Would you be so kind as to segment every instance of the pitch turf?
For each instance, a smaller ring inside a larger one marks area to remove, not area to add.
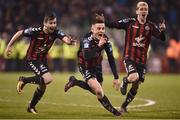
[[[117,118],[103,108],[101,106],[93,95],[88,92],[77,87],[75,87],[66,93],[65,94],[63,90],[64,86],[67,81],[68,77],[71,73],[53,73],[54,81],[49,86],[44,96],[41,101],[37,106],[38,114],[34,115],[26,112],[27,105],[31,98],[35,89],[36,89],[36,85],[29,85],[25,86],[23,94],[20,95],[16,93],[16,85],[19,75],[33,75],[29,73],[0,73],[0,118],[7,119],[49,119],[110,119],[115,119]],[[180,75],[160,74],[147,74],[146,77],[145,83],[142,84],[139,90],[137,97],[134,102],[130,104],[129,113],[123,115],[120,119],[145,119],[150,118],[163,119],[167,119],[180,118]],[[121,95],[120,92],[116,92],[112,87],[112,80],[113,80],[111,75],[105,75],[103,87],[106,95],[107,95],[114,106],[119,107],[124,99],[124,96]],[[155,102],[155,104],[148,106],[143,106],[149,103],[144,100],[152,100],[148,102]],[[78,78],[82,78],[79,74],[75,74]],[[121,78],[124,76],[120,74]]]

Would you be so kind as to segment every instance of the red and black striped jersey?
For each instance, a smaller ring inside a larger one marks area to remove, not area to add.
[[[28,60],[38,60],[42,61],[46,60],[47,55],[49,50],[53,44],[57,37],[58,38],[62,40],[65,35],[62,31],[58,30],[58,29],[54,31],[54,32],[50,34],[46,34],[43,30],[43,27],[31,27],[26,29],[23,32],[23,36],[31,38],[30,39],[30,43],[29,47],[27,51],[26,58]]]
[[[87,34],[86,34],[80,42],[80,47],[78,51],[78,64],[81,65],[82,65],[87,69],[95,68],[96,66],[101,65],[103,57],[102,56],[102,52],[104,49],[107,55],[110,66],[115,79],[118,79],[118,75],[114,59],[112,46],[110,40],[109,42],[108,38],[104,33],[104,37],[106,37],[107,38],[107,42],[103,45],[100,47],[98,46],[99,40],[95,38],[94,39],[91,32]]]
[[[106,26],[112,28],[123,29],[126,31],[125,40],[125,46],[124,53],[123,55],[124,59],[129,59],[139,64],[143,64],[144,65],[146,64],[147,54],[147,53],[151,39],[151,36],[153,36],[157,38],[162,40],[163,42],[165,39],[165,37],[164,32],[160,32],[159,28],[154,24],[152,22],[148,21],[144,24],[140,24],[138,20],[134,18],[127,18],[129,19],[124,19],[117,22],[106,22]]]

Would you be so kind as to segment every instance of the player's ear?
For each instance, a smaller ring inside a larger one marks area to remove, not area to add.
[[[136,13],[138,16],[138,6],[136,9]]]
[[[137,11],[135,11],[138,16],[139,7],[137,3],[136,10]]]
[[[46,24],[46,22],[44,20],[43,23],[44,27]]]
[[[94,25],[92,23],[91,28],[92,33],[94,30]]]

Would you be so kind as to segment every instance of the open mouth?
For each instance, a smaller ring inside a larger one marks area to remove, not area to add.
[[[99,37],[102,37],[103,35],[103,33],[98,34]]]
[[[50,28],[51,31],[55,30],[53,29],[55,28]]]
[[[146,17],[146,15],[144,14],[142,14],[142,17]]]

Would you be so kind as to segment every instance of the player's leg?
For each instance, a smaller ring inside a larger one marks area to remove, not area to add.
[[[52,78],[52,74],[51,76],[50,72],[45,72],[47,73],[42,73],[43,75],[42,74],[43,82],[44,83],[39,84],[39,85],[35,91],[33,95],[33,97],[28,107],[27,111],[32,113],[36,114],[37,112],[35,108],[36,105],[40,100],[44,94],[46,89],[46,86],[50,83],[51,83],[53,79]]]
[[[36,111],[35,107],[38,102],[42,97],[45,92],[46,88],[46,87],[45,83],[44,85],[39,85],[35,91],[33,95],[33,97],[31,101],[28,106],[27,111],[34,114],[37,114],[37,109]]]
[[[123,78],[122,82],[121,83],[120,92],[121,90],[122,95],[125,95],[127,92],[127,88],[128,84],[136,81],[139,79],[139,73],[138,75],[137,70],[135,65],[136,64],[132,62],[134,61],[126,60],[124,61],[125,65],[126,71],[128,74],[128,76]]]
[[[65,93],[66,92],[72,87],[77,86],[81,88],[89,91],[94,94],[95,94],[92,89],[91,89],[87,83],[82,80],[79,80],[74,77],[76,76],[70,76],[69,79],[68,84],[67,82],[64,88]]]
[[[35,61],[28,61],[28,64],[33,71],[34,71],[35,75],[35,76],[28,77],[20,76],[19,79],[17,86],[17,92],[20,93],[21,93],[24,87],[27,83],[34,84],[44,84],[44,78],[42,78],[41,73],[42,70],[44,74],[45,73],[49,71],[48,70],[47,65],[45,65]],[[50,80],[50,78],[47,79]]]
[[[132,86],[127,95],[125,100],[121,106],[121,111],[123,112],[127,112],[127,106],[130,105],[128,104],[132,102],[136,95],[139,87],[139,83],[140,85],[141,81],[135,81],[137,82],[133,82],[132,85]]]
[[[139,76],[138,80],[134,81],[136,82],[132,82],[132,86],[128,93],[126,98],[122,105],[121,106],[121,111],[123,112],[127,112],[127,106],[130,105],[128,104],[132,102],[136,95],[138,91],[139,85],[143,82],[144,82],[146,70],[147,69],[143,66],[137,66],[137,69]]]
[[[74,77],[75,76],[70,76],[69,79],[68,83],[66,83],[64,90],[66,92],[72,87],[77,86],[81,88],[89,91],[94,94],[96,94],[94,92],[85,81],[86,81],[87,80],[91,78],[91,77],[94,77],[94,75],[92,76],[91,71],[90,70],[86,70],[81,66],[79,66],[79,70],[80,72],[83,76],[85,80],[84,82],[83,80],[79,80]]]
[[[90,87],[94,92],[96,95],[98,100],[102,105],[105,109],[117,116],[119,116],[122,114],[120,112],[113,107],[108,99],[104,94],[101,84],[98,82],[96,78],[90,78],[87,82]]]
[[[38,113],[37,112],[35,108],[36,105],[40,100],[44,94],[46,89],[46,86],[50,83],[51,83],[53,79],[52,76],[49,71],[46,62],[40,62],[36,64],[36,68],[37,68],[35,71],[36,75],[39,76],[40,79],[38,79],[36,80],[36,84],[38,84],[39,85],[35,91],[33,95],[32,99],[29,105],[28,104],[28,108],[27,111],[32,113],[34,114]]]

